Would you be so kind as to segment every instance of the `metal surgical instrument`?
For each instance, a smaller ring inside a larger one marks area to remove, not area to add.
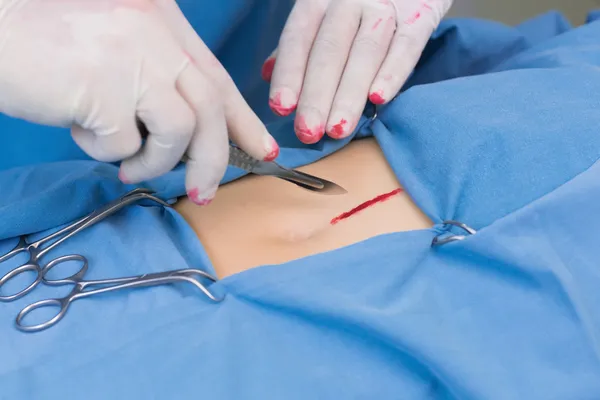
[[[211,300],[218,302],[222,300],[212,295],[200,281],[203,277],[215,283],[217,279],[204,271],[196,269],[184,269],[145,274],[137,276],[110,279],[94,280],[83,280],[88,268],[87,260],[79,255],[70,255],[57,258],[46,265],[41,273],[44,284],[52,286],[75,285],[70,293],[63,298],[48,299],[35,302],[22,309],[16,318],[15,324],[18,329],[24,332],[37,332],[52,327],[64,317],[72,302],[87,297],[120,290],[169,284],[180,282],[186,282],[190,283],[200,290]],[[61,279],[48,279],[46,274],[56,266],[66,261],[82,261],[82,266],[79,271],[69,277]],[[26,325],[22,323],[25,316],[37,309],[52,307],[59,310],[55,315],[44,322],[33,325]]]
[[[26,263],[10,271],[0,278],[0,290],[10,280],[24,273],[32,271],[36,273],[35,280],[28,286],[19,292],[9,295],[0,295],[0,301],[5,302],[16,300],[31,292],[43,279],[43,269],[40,263],[40,259],[52,250],[68,239],[87,228],[105,219],[128,205],[144,200],[148,200],[163,206],[170,207],[168,203],[154,196],[152,190],[137,188],[99,209],[61,229],[56,232],[34,242],[27,242],[27,236],[21,236],[16,246],[10,251],[4,255],[0,256],[0,264],[22,253],[28,254],[29,258]],[[88,263],[82,255],[74,255],[66,257],[60,257],[51,261],[52,265],[76,259]]]
[[[257,160],[250,156],[238,147],[230,145],[229,165],[239,168],[251,173],[263,176],[273,176],[295,184],[300,187],[305,189],[323,194],[332,194],[334,195],[347,193],[347,191],[335,183],[295,170],[286,168],[274,162],[268,162]]]
[[[229,165],[242,169],[250,173],[263,176],[272,176],[293,183],[302,188],[322,194],[333,195],[344,194],[348,192],[345,189],[338,185],[330,181],[292,169],[286,168],[274,162],[268,162],[255,159],[239,148],[231,144],[229,146]],[[146,126],[137,118],[137,126],[142,138],[146,139],[150,134]],[[187,156],[184,156],[183,162],[187,161]]]

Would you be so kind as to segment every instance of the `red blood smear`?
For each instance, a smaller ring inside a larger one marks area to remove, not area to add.
[[[281,116],[286,116],[290,114],[296,109],[296,105],[293,105],[289,107],[284,107],[281,103],[281,93],[276,93],[273,98],[269,99],[269,105],[273,112],[278,115]]]
[[[385,100],[382,95],[383,95],[383,91],[381,89],[380,91],[371,93],[369,96],[369,100],[374,104],[378,105],[386,103],[385,102]]]
[[[199,192],[198,188],[193,188],[187,192],[188,198],[193,202],[198,205],[203,206],[209,205],[212,201],[212,199],[199,199]]]
[[[188,197],[193,201],[195,202],[199,200],[198,198],[199,196],[199,192],[198,188],[193,188],[187,192]]]
[[[402,192],[404,190],[399,188],[392,191],[378,196],[374,198],[363,203],[349,211],[342,214],[332,219],[330,222],[331,225],[334,225],[343,220],[348,218],[353,215],[375,204],[383,202],[396,195]]]
[[[262,67],[261,75],[263,80],[267,82],[271,81],[273,71],[275,64],[276,59],[274,58],[270,58],[265,61],[265,62]]]
[[[421,14],[418,10],[413,16],[405,21],[405,23],[409,25],[414,24],[421,16]]]
[[[325,132],[324,124],[317,126],[312,129],[308,127],[305,117],[302,115],[297,115],[294,126],[298,138],[305,144],[313,144],[318,142],[323,136]]]
[[[264,160],[265,162],[269,162],[273,161],[279,156],[280,150],[279,146],[275,140],[271,138],[271,146],[272,150],[265,156]]]
[[[341,119],[339,123],[334,125],[329,133],[330,136],[334,138],[341,138],[344,134],[344,127],[347,123],[347,120],[343,119]]]
[[[382,18],[379,18],[375,23],[372,28],[372,30],[376,30],[378,26],[379,26],[382,21]]]

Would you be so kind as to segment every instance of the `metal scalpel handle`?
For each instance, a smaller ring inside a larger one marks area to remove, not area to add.
[[[230,145],[229,148],[229,165],[239,168],[252,173],[262,162],[252,157],[242,150],[236,146]]]
[[[307,190],[328,195],[337,195],[348,193],[345,189],[335,183],[298,171],[286,168],[274,162],[267,162],[255,159],[241,149],[231,144],[229,146],[229,160],[228,164],[254,174],[265,176],[273,176],[287,181]],[[137,118],[137,126],[142,138],[147,139],[149,132],[145,125]],[[189,158],[185,155],[181,158],[181,162],[187,162]]]

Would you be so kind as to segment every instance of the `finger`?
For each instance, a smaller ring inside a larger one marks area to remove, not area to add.
[[[223,105],[230,138],[241,148],[254,158],[267,161],[271,161],[279,155],[279,147],[262,122],[249,106],[237,88],[230,76],[213,54],[199,37],[174,1],[164,1],[159,4],[161,12],[171,30],[196,66],[204,75],[210,77],[212,83],[218,87],[213,100]]]
[[[188,197],[195,203],[199,205],[207,205],[213,198],[228,165],[229,149],[226,123],[222,105],[216,98],[215,91],[210,82],[195,68],[188,68],[182,72],[177,84],[178,90],[194,112],[196,119],[195,130],[187,152],[188,160],[186,164],[186,186]]]
[[[137,115],[144,124],[150,133],[142,150],[122,162],[119,174],[120,179],[126,183],[133,183],[154,178],[168,172],[178,164],[185,152],[193,135],[196,122],[195,115],[187,103],[178,92],[175,87],[150,89],[139,102]]]
[[[269,104],[273,112],[278,115],[283,116],[291,114],[296,108],[302,88],[308,61],[312,46],[318,32],[325,13],[325,2],[312,0],[296,2],[290,14],[280,37],[278,49],[277,62],[273,69],[269,99]]]
[[[275,65],[276,61],[277,53],[277,49],[275,49],[271,54],[265,61],[263,64],[261,71],[261,76],[263,80],[270,83]]]
[[[385,104],[395,97],[402,87],[419,60],[422,52],[430,37],[449,7],[450,1],[422,1],[416,7],[399,10],[398,26],[388,53],[370,89],[369,100],[375,104]]]
[[[318,142],[324,134],[327,120],[353,41],[359,28],[362,10],[356,2],[338,2],[328,10],[313,46],[310,56],[301,95],[298,106],[295,128],[296,134],[303,143],[310,144]]]
[[[385,57],[391,42],[396,25],[396,17],[393,7],[378,7],[371,10],[362,19],[360,29],[352,46],[351,52],[333,103],[326,129],[329,136],[338,139],[346,137],[353,131],[365,106],[371,85]]]
[[[71,131],[71,135],[75,142],[87,155],[96,160],[103,162],[113,162],[120,161],[131,156],[137,152],[141,146],[141,138],[136,126],[134,112],[111,119],[98,122],[91,118],[78,124],[72,126]],[[108,116],[104,113],[99,113],[105,118]]]

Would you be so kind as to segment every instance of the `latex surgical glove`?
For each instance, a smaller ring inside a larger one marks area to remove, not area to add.
[[[368,99],[375,104],[384,104],[395,97],[414,68],[428,40],[450,7],[453,0],[297,0],[287,22],[276,50],[263,64],[263,78],[271,82],[269,102],[272,110],[279,115],[288,115],[296,109],[295,129],[298,139],[307,144],[317,143],[326,132],[332,138],[343,138],[352,133],[357,124]]]
[[[273,160],[280,148],[246,103],[225,70],[196,34],[173,0],[0,0],[0,113],[42,124],[69,127],[76,143],[92,158],[107,162],[122,161],[119,175],[124,182],[133,183],[159,176],[171,170],[187,151],[186,186],[189,197],[198,204],[207,204],[214,196],[228,163],[228,137],[255,158]],[[136,116],[146,125],[151,134],[143,145],[136,124]]]

